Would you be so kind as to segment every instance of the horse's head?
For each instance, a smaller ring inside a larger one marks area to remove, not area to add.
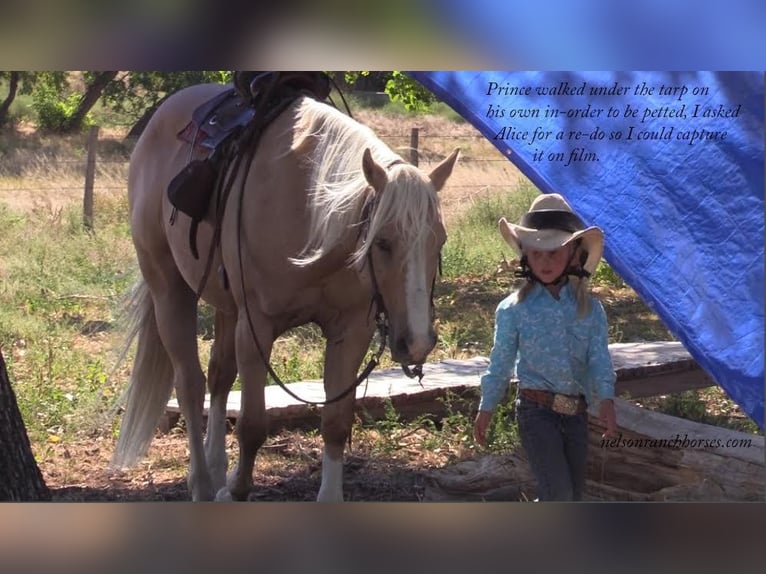
[[[385,168],[374,161],[369,150],[364,151],[363,168],[365,178],[371,187],[368,202],[368,230],[362,241],[366,242],[365,269],[370,276],[373,290],[384,306],[388,317],[388,341],[393,360],[405,365],[423,363],[436,344],[433,308],[433,289],[439,266],[441,249],[446,239],[437,193],[444,185],[451,173],[458,154],[457,149],[427,175],[414,166],[401,162]]]

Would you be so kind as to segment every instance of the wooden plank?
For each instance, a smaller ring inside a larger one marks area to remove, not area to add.
[[[618,378],[615,385],[615,395],[623,398],[643,398],[671,394],[710,387],[717,384],[702,368],[690,369],[690,370],[652,375],[645,375],[641,377],[625,379]]]
[[[374,418],[382,418],[388,399],[403,419],[410,419],[426,413],[442,416],[447,408],[441,400],[451,391],[457,398],[476,394],[480,376],[488,366],[488,360],[482,356],[466,360],[450,360],[424,365],[424,377],[421,382],[407,378],[399,368],[381,370],[371,374],[367,382],[362,383],[356,390],[356,411]],[[273,384],[265,389],[266,409],[270,419],[269,427],[271,432],[284,428],[317,428],[321,407],[301,403]],[[321,381],[303,381],[288,384],[288,388],[299,397],[312,401],[321,401],[325,399],[324,388]],[[176,399],[170,399],[160,429],[168,429],[178,422],[180,409]],[[235,421],[239,414],[241,395],[240,391],[231,391],[227,405],[227,417]],[[209,395],[206,395],[203,411],[206,417],[209,404]]]
[[[485,357],[475,357],[467,360],[448,360],[424,365],[425,375],[421,382],[406,377],[399,368],[376,371],[356,390],[357,410],[373,418],[380,418],[384,415],[386,401],[389,400],[402,418],[410,419],[426,413],[438,418],[446,413],[442,399],[450,392],[459,398],[477,397],[481,374],[486,370],[489,360]],[[714,385],[714,381],[702,370],[680,343],[660,342],[613,344],[610,349],[617,377],[616,395],[635,398],[667,394]],[[269,386],[264,390],[271,431],[286,428],[317,427],[321,407],[303,404],[293,398],[277,386]],[[291,391],[306,400],[323,401],[325,397],[322,381],[303,381],[287,384]],[[161,426],[167,430],[177,423],[180,411],[177,401],[171,398]],[[238,417],[241,397],[239,391],[232,391],[227,406],[227,416],[234,421]],[[207,395],[204,408],[207,415],[209,397]]]

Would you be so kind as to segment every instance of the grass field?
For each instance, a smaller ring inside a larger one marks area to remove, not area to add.
[[[82,195],[86,136],[59,138],[38,134],[23,125],[16,130],[0,133],[0,304],[0,344],[36,456],[42,461],[60,451],[59,446],[93,440],[112,441],[116,432],[118,399],[125,386],[131,362],[115,367],[124,334],[120,322],[121,301],[139,275],[129,235],[125,180],[130,144],[120,141],[121,128],[102,129],[99,147],[94,230],[89,232],[82,226]],[[393,147],[406,155],[411,125],[419,128],[421,137],[420,166],[436,162],[454,147],[461,147],[462,158],[441,197],[449,236],[443,255],[443,277],[437,284],[436,299],[440,339],[431,360],[488,355],[491,348],[495,305],[513,288],[509,265],[513,255],[496,230],[496,220],[502,215],[516,220],[538,192],[470,126],[447,115],[413,116],[394,110],[359,110],[354,116],[371,126]],[[604,262],[595,276],[594,289],[608,310],[610,342],[674,339],[661,322]],[[694,419],[757,433],[757,429],[718,388],[647,401],[650,406]],[[308,325],[289,332],[275,344],[273,366],[284,380],[321,378],[323,342],[316,328]],[[421,443],[438,442],[446,450],[471,443],[469,419],[458,408],[439,433],[420,420]],[[375,444],[385,451],[399,422],[394,412],[387,420],[371,426]],[[209,309],[201,309],[199,336],[202,361],[207,360],[213,319]],[[496,429],[496,448],[504,448],[515,436],[512,427]],[[387,353],[382,366],[390,365]]]

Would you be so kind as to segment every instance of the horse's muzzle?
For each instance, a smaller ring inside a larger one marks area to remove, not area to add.
[[[415,339],[408,334],[397,337],[390,342],[391,353],[393,360],[404,365],[411,365],[424,363],[428,355],[434,348],[437,341],[437,337],[435,331],[430,331],[426,337],[422,337]]]

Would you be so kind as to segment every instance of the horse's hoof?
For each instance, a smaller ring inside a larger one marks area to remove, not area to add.
[[[214,491],[206,489],[204,492],[197,492],[192,495],[192,502],[209,502],[214,500]]]
[[[218,502],[232,502],[233,498],[231,493],[227,487],[223,487],[216,492],[215,501]]]
[[[222,489],[227,488],[227,482],[226,478],[225,473],[221,473],[217,476],[212,474],[212,483],[213,491],[217,493]]]
[[[214,491],[212,486],[207,480],[203,481],[195,481],[190,476],[187,481],[187,486],[191,495],[193,502],[208,502],[214,500],[215,491]]]
[[[343,494],[342,491],[335,491],[331,492],[327,490],[322,490],[321,487],[316,500],[317,502],[332,503],[340,503],[344,502]]]

